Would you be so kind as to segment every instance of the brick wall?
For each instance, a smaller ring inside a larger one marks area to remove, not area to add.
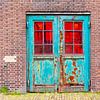
[[[90,11],[91,13],[91,89],[94,91],[100,91],[100,48],[100,0],[0,0],[0,86],[6,85],[8,86],[10,90],[19,90],[23,92],[27,91],[26,90],[26,23],[26,11]],[[5,63],[3,59],[6,56],[11,56],[9,55],[13,56],[13,55],[17,56],[17,62],[9,63]]]

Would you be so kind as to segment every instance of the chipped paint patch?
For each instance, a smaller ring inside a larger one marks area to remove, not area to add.
[[[66,65],[68,66],[64,68],[66,69],[64,69],[65,73],[66,83],[70,84],[74,84],[72,83],[77,84],[84,84],[84,74],[83,76],[84,70],[83,69],[84,65],[83,60],[78,59],[80,60],[76,59],[75,61],[74,59],[72,60],[65,59],[64,65],[66,66]]]

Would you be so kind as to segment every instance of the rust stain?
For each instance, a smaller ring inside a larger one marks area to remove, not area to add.
[[[76,75],[76,72],[72,71],[72,74]]]
[[[73,62],[73,66],[76,66],[76,62],[74,60]]]
[[[74,76],[70,76],[69,78],[73,83],[74,79]]]
[[[56,64],[53,65],[56,67]]]
[[[60,32],[60,42],[62,42],[63,38],[63,34],[61,30]]]
[[[78,70],[76,69],[78,68],[74,68],[74,71]]]
[[[62,65],[64,65],[63,62],[63,56],[62,58],[63,51],[63,47],[62,43],[63,37],[63,33],[64,32],[60,31],[60,85],[64,85],[66,81],[66,77],[64,71],[64,67],[66,67]]]

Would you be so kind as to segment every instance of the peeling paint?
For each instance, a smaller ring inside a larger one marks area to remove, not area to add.
[[[72,74],[76,75],[77,74],[73,71],[72,70]]]
[[[74,82],[74,76],[70,76],[69,79],[72,81],[70,82]]]
[[[74,71],[78,70],[76,69],[78,68],[74,68]]]
[[[74,60],[73,62],[73,66],[76,66],[76,62]]]

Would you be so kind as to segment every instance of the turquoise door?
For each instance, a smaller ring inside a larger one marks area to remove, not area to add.
[[[89,81],[90,77],[89,72],[90,67],[89,60],[89,46],[90,42],[89,35],[89,16],[51,16],[47,15],[37,16],[27,15],[27,87],[30,92],[52,92],[57,91],[61,92],[66,91],[88,91],[89,89]]]

